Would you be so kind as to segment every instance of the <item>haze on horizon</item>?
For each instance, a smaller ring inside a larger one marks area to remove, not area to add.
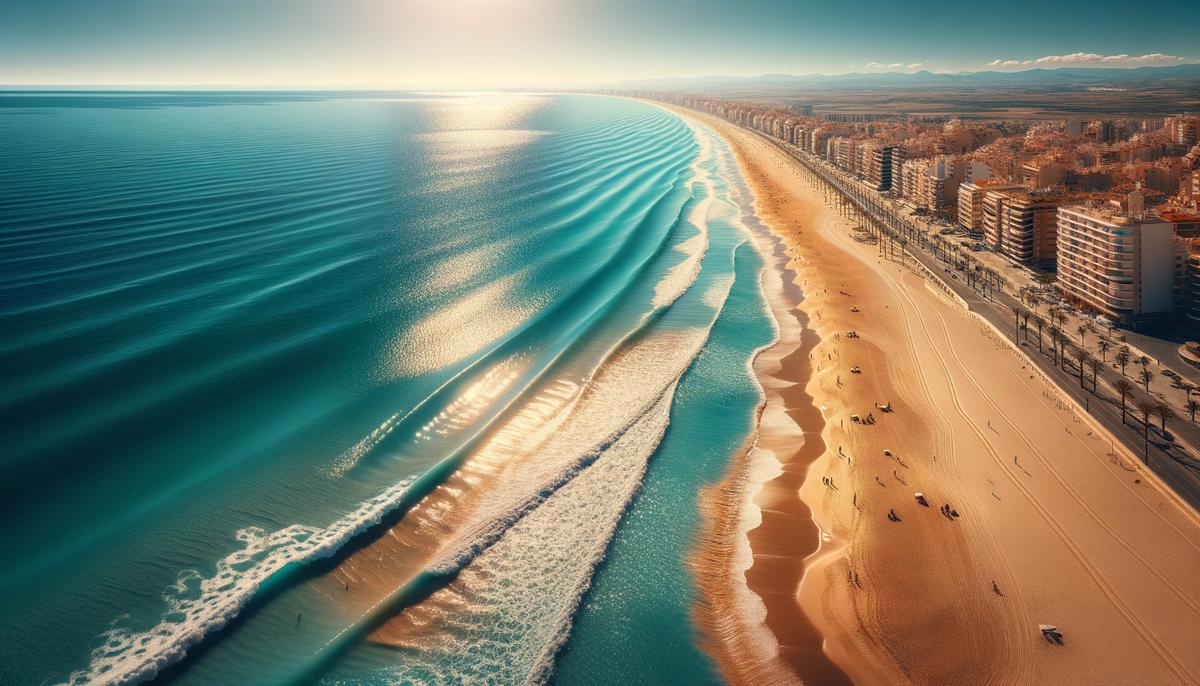
[[[0,3],[0,83],[11,85],[339,86],[453,88],[594,85],[639,78],[863,71],[961,71],[1072,66],[1160,66],[1200,61],[1194,28],[1200,25],[1200,4],[1191,0],[1162,0],[1133,9],[1114,0],[1071,0],[1050,4],[1024,0],[1008,3],[1002,11],[986,12],[945,0],[906,5],[873,0],[858,3],[770,0],[671,2],[667,0],[352,0],[184,0],[168,3],[139,0],[81,3],[64,0],[6,0]]]

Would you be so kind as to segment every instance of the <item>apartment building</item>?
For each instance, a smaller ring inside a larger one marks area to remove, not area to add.
[[[1055,268],[1057,240],[1057,209],[1067,197],[1059,190],[1033,190],[1020,186],[1000,188],[989,188],[983,193],[981,213],[984,241],[994,251],[1012,261],[1048,269]]]
[[[1142,215],[1139,198],[1125,211],[1111,204],[1072,205],[1060,207],[1057,213],[1058,235],[1058,264],[1057,287],[1063,297],[1130,327],[1170,318],[1174,308],[1174,292],[1182,261],[1177,254],[1181,247],[1175,237],[1174,224],[1158,217]]]
[[[1023,184],[1032,188],[1043,188],[1063,183],[1067,169],[1060,164],[1041,161],[1030,161],[1022,165],[1020,177]]]
[[[962,157],[937,157],[932,159],[908,160],[903,163],[900,182],[900,195],[919,207],[923,207],[935,212],[952,212],[955,207],[959,186],[967,179],[968,165]]]
[[[1165,125],[1167,135],[1171,142],[1186,149],[1196,145],[1200,142],[1200,117],[1176,116],[1167,119]]]
[[[898,162],[903,159],[904,150],[902,146],[894,143],[869,142],[864,148],[863,159],[865,167],[865,179],[877,192],[888,192],[893,187],[893,177],[897,173],[899,166]]]
[[[957,224],[973,238],[979,239],[984,237],[984,208],[983,204],[984,196],[988,191],[999,190],[1025,189],[1021,184],[1004,183],[990,178],[961,183],[958,190],[957,207]]]

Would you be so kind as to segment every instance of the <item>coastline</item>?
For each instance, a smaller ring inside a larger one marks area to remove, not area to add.
[[[708,115],[655,102],[714,130],[728,142],[753,193],[757,214],[785,246],[792,261],[768,266],[781,281],[789,268],[805,294],[798,302],[771,303],[781,327],[780,340],[754,362],[766,398],[755,446],[735,460],[722,486],[706,494],[704,531],[695,554],[700,600],[696,614],[705,647],[731,683],[797,683],[815,663],[830,659],[856,683],[1017,683],[1109,679],[1150,683],[1192,683],[1200,676],[1200,662],[1183,637],[1200,629],[1194,569],[1200,568],[1200,518],[1173,499],[1122,450],[1111,446],[1012,348],[905,264],[876,258],[874,247],[850,240],[848,227],[804,179],[797,162],[760,136]],[[768,449],[781,461],[779,475],[757,486],[750,452]],[[787,336],[780,308],[798,311],[815,342],[809,353],[801,338]],[[1055,623],[1068,634],[1068,648],[1051,654],[1036,630],[1039,623]],[[823,655],[804,657],[789,647],[814,629],[823,639]],[[923,491],[935,507],[950,502],[962,518],[951,520],[914,503],[915,491]],[[739,536],[749,539],[751,560],[742,574],[735,555]],[[875,425],[854,424],[850,414],[875,415]],[[762,605],[737,602],[739,586]],[[808,527],[820,532],[820,546],[813,550]],[[877,402],[892,403],[894,414],[874,409]],[[821,410],[816,418],[803,414],[805,405]],[[794,529],[772,524],[790,519]]]

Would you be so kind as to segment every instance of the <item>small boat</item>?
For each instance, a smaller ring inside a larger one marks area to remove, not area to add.
[[[916,492],[914,495],[917,502],[921,505],[925,507],[930,507],[928,502],[924,495],[920,492]]]

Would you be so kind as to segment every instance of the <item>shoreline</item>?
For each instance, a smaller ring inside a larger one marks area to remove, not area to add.
[[[757,485],[749,450],[735,457],[722,485],[703,494],[705,517],[697,551],[698,622],[704,646],[730,683],[795,683],[823,660],[840,667],[854,683],[1016,683],[1103,680],[1150,683],[1200,682],[1200,660],[1184,638],[1200,630],[1195,569],[1200,568],[1200,519],[1136,467],[1131,455],[1112,449],[1054,386],[1030,368],[1022,353],[942,295],[910,265],[877,257],[874,247],[851,240],[847,224],[803,177],[798,162],[754,133],[706,114],[655,102],[720,134],[732,148],[761,220],[789,254],[777,264],[761,249],[767,269],[804,289],[797,307],[815,341],[811,351],[785,336],[777,302],[771,305],[781,328],[780,341],[754,361],[766,398],[753,448],[782,456],[780,474]],[[1066,633],[1069,647],[1052,652],[1037,633],[1038,623],[1055,623]],[[814,631],[823,638],[821,655],[798,659],[787,647]],[[923,490],[934,507],[950,502],[962,517],[951,520],[914,503],[913,492]],[[738,569],[739,536],[750,541],[748,570]],[[807,378],[784,367],[813,359]],[[821,433],[792,453],[804,428]],[[876,425],[854,424],[852,414],[875,415]],[[807,540],[808,526],[820,533],[815,551]],[[791,529],[771,525],[773,518],[793,520]],[[893,404],[894,414],[877,410],[878,402]],[[802,414],[808,397],[817,417]],[[737,605],[739,586],[750,601]],[[782,571],[800,567],[800,580]],[[777,369],[761,371],[774,356]]]

